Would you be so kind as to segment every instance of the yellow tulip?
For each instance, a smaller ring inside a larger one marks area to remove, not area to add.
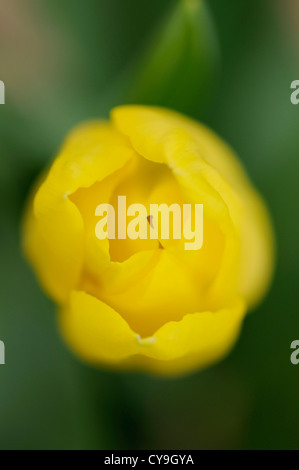
[[[43,287],[59,306],[59,324],[64,338],[79,357],[94,364],[125,369],[136,369],[164,375],[176,375],[207,366],[224,357],[236,341],[246,312],[260,301],[268,286],[273,269],[273,236],[266,208],[231,149],[208,128],[178,113],[160,108],[141,106],[123,106],[112,110],[110,122],[97,121],[83,124],[72,132],[30,201],[25,215],[24,232],[24,250]],[[171,241],[162,246],[158,240],[99,240],[95,234],[95,208],[101,203],[115,204],[119,195],[125,195],[130,202],[138,202],[147,206],[151,203],[191,203],[203,205],[204,229],[203,247],[197,251],[185,251],[181,240]]]

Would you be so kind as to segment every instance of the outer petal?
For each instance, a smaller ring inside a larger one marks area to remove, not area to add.
[[[162,327],[150,338],[142,339],[136,334],[132,330],[121,316],[109,306],[84,292],[72,292],[69,307],[63,309],[60,315],[60,325],[64,336],[71,347],[79,356],[93,363],[133,369],[146,369],[154,373],[160,373],[174,375],[186,372],[195,368],[204,367],[220,359],[232,346],[238,335],[244,314],[244,306],[242,301],[236,300],[234,304],[215,313],[205,312],[186,315],[183,319],[177,322],[169,322]]]
[[[101,122],[94,122],[81,126],[72,132],[39,189],[27,212],[24,228],[25,234],[24,250],[26,254],[34,266],[42,282],[45,289],[57,302],[62,303],[67,300],[70,292],[77,285],[82,267],[84,254],[84,224],[81,215],[76,205],[67,197],[81,187],[91,186],[94,182],[102,180],[123,166],[135,153],[125,139],[109,124]]]
[[[34,267],[41,283],[47,294],[59,303],[67,301],[70,292],[74,287],[77,284],[83,259],[84,237],[84,228],[81,216],[74,204],[62,196],[57,196],[52,199],[52,204],[45,213],[38,216],[34,214],[32,204],[28,208],[25,216],[23,245],[25,253]]]
[[[189,185],[189,194],[193,186],[193,195],[205,183],[218,193],[224,201],[235,224],[240,230],[240,241],[241,239],[239,290],[247,299],[250,304],[255,304],[263,294],[269,282],[273,269],[273,237],[268,215],[261,199],[250,183],[241,165],[229,147],[211,131],[204,126],[175,112],[157,108],[137,106],[123,106],[113,110],[112,117],[117,127],[122,133],[130,138],[133,146],[140,154],[147,158],[155,161],[167,163],[173,170],[179,181],[184,186]],[[217,209],[220,223],[225,212],[219,203],[215,206],[216,196],[206,201],[206,206]],[[176,143],[180,140],[175,136],[185,133],[181,141],[185,143],[185,151]],[[181,155],[189,149],[189,159]],[[221,284],[226,272],[219,279]],[[208,194],[213,194],[209,189]],[[198,192],[202,198],[202,192]]]

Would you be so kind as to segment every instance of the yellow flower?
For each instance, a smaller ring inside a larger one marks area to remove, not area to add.
[[[261,299],[269,283],[273,266],[273,239],[267,211],[260,197],[250,183],[242,167],[228,146],[208,128],[177,113],[165,109],[141,106],[121,106],[112,111],[111,122],[92,122],[84,124],[72,132],[35,194],[26,213],[24,228],[24,249],[44,288],[59,306],[59,323],[63,334],[70,347],[82,358],[92,363],[164,374],[175,375],[206,366],[222,358],[233,345],[239,333],[245,313]],[[138,202],[147,206],[151,203],[203,204],[203,221],[204,239],[202,248],[197,251],[185,251],[182,240],[171,240],[164,244],[158,240],[98,239],[95,234],[95,209],[101,202],[115,205],[119,195],[125,195],[129,202]]]

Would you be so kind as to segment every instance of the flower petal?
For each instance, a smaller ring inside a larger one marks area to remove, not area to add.
[[[135,154],[125,138],[118,133],[111,125],[103,122],[94,122],[80,126],[72,132],[43,182],[40,186],[33,201],[28,210],[25,225],[25,241],[24,246],[25,252],[35,267],[46,291],[59,303],[67,301],[70,292],[78,283],[82,267],[84,255],[84,224],[80,211],[69,198],[78,188],[90,186],[97,181],[101,181],[124,166]]]
[[[180,321],[167,323],[151,337],[143,339],[136,335],[121,316],[109,306],[95,298],[83,292],[74,292],[71,296],[70,305],[62,310],[59,318],[62,332],[69,345],[79,356],[90,362],[103,365],[107,364],[126,369],[145,369],[153,373],[174,375],[190,371],[194,368],[204,367],[218,360],[226,354],[237,338],[244,314],[244,303],[240,300],[236,300],[234,304],[215,313],[205,312],[187,315]]]
[[[112,118],[120,132],[129,137],[135,150],[146,158],[159,162],[167,163],[173,170],[181,185],[188,189],[190,195],[204,204],[213,216],[213,220],[222,223],[227,209],[239,234],[240,242],[239,265],[239,291],[248,301],[252,306],[258,302],[269,284],[273,268],[273,236],[268,214],[261,199],[249,181],[241,165],[230,148],[215,134],[205,126],[173,111],[160,108],[137,106],[124,106],[113,109]],[[217,281],[220,286],[227,275],[225,268]],[[225,205],[221,204],[214,193],[218,193]]]
[[[33,211],[33,203],[28,207],[24,225],[24,235],[23,239],[24,251],[26,255],[34,267],[41,283],[49,296],[61,304],[67,301],[70,292],[77,284],[80,274],[83,258],[84,236],[84,228],[82,219],[79,211],[74,204],[70,202],[68,198],[56,196],[56,198],[52,198],[52,206],[42,215],[36,216]]]

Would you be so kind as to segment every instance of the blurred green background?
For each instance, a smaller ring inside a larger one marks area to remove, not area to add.
[[[253,0],[249,2],[210,0],[206,1],[207,10],[196,0],[152,0],[148,2],[132,0],[0,0],[0,78],[6,84],[6,104],[0,107],[0,202],[1,227],[0,338],[6,345],[6,366],[0,366],[0,449],[268,449],[299,448],[299,367],[290,363],[290,343],[299,337],[298,291],[298,241],[299,107],[290,103],[290,83],[299,77],[299,5],[297,0]],[[68,351],[57,331],[54,305],[46,298],[22,256],[20,246],[20,218],[29,189],[37,175],[55,154],[68,130],[79,121],[99,116],[108,116],[109,108],[120,103],[145,103],[165,105],[186,113],[210,125],[235,148],[254,182],[267,201],[273,218],[278,245],[276,274],[269,295],[260,307],[246,318],[241,336],[232,353],[218,365],[184,378],[173,380],[159,379],[139,374],[125,374],[94,369],[82,364]]]

